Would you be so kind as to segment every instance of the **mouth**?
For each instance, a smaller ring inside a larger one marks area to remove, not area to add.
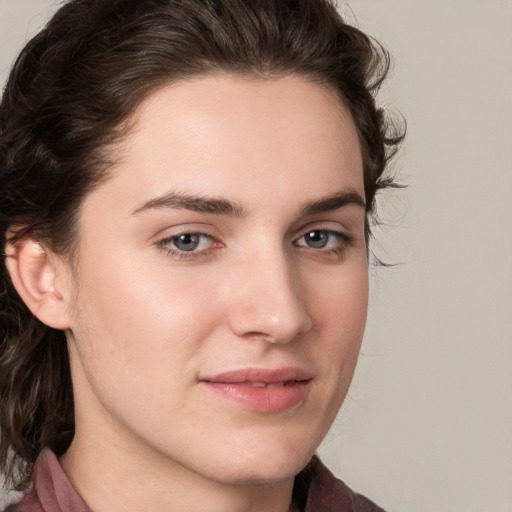
[[[219,397],[232,403],[236,406],[253,411],[265,413],[278,413],[299,407],[305,400],[311,387],[313,376],[309,371],[298,368],[266,369],[248,368],[200,378],[200,382],[205,388]]]
[[[265,388],[263,387],[270,388],[277,388],[294,385],[297,381],[295,380],[288,380],[290,381],[282,382],[271,383],[259,382],[248,382],[240,383],[240,385],[247,385],[252,387]]]

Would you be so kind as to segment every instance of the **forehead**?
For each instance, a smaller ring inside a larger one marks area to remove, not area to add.
[[[250,78],[223,74],[196,77],[160,88],[141,103],[130,121],[131,130],[117,148],[110,186],[121,189],[131,205],[142,197],[149,200],[178,185],[180,191],[226,197],[230,195],[235,202],[255,189],[264,190],[275,198],[299,197],[307,195],[325,195],[347,187],[364,195],[361,151],[355,126],[349,111],[335,91],[299,76],[266,79]],[[312,199],[304,197],[304,203]]]

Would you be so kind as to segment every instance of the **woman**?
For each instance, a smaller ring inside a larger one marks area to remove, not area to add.
[[[373,103],[388,66],[386,52],[358,30],[345,24],[328,0],[262,0],[247,2],[228,0],[70,0],[23,50],[9,78],[0,110],[1,234],[6,257],[1,269],[0,464],[10,483],[27,493],[10,511],[115,511],[120,510],[325,511],[382,510],[335,479],[313,455],[342,404],[355,367],[366,318],[368,241],[376,191],[393,183],[382,173],[401,139]]]

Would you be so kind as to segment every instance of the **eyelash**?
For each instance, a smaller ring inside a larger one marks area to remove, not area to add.
[[[203,257],[207,257],[214,251],[224,246],[209,234],[198,232],[184,232],[159,240],[156,244],[165,254],[179,261],[187,260],[191,260]],[[350,234],[329,229],[311,229],[295,240],[294,245],[299,247],[303,247],[307,250],[311,250],[319,256],[323,256],[335,258],[341,257],[344,253],[354,242],[354,237]],[[184,236],[197,237],[210,240],[211,245],[205,249],[186,251],[175,248],[170,244],[175,244],[179,238]],[[298,242],[313,233],[321,234],[336,238],[337,242],[335,247],[326,249],[322,247],[316,248]]]
[[[221,243],[215,240],[212,236],[205,233],[197,232],[184,232],[182,233],[167,237],[157,242],[157,245],[165,254],[170,256],[179,261],[196,259],[196,258],[209,256],[211,252],[223,246]],[[197,237],[209,239],[213,244],[206,248],[201,250],[184,251],[176,248],[172,248],[171,244],[175,243],[179,238],[185,236],[197,236]]]
[[[295,241],[295,245],[309,249],[320,255],[318,256],[338,257],[342,256],[347,249],[354,243],[354,237],[350,234],[330,229],[312,229],[308,231]],[[313,234],[313,233],[327,235],[328,237],[336,239],[335,246],[331,248],[316,248],[300,244],[298,242],[307,236]]]

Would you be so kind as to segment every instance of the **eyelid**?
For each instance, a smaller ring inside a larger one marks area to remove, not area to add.
[[[209,223],[189,221],[172,223],[166,221],[157,226],[151,234],[150,239],[154,240],[179,236],[183,234],[203,234],[215,238],[217,237],[217,229]]]
[[[338,234],[341,236],[355,238],[353,227],[347,226],[338,220],[330,219],[318,219],[305,223],[294,230],[295,234],[293,237],[294,241],[313,231],[321,231],[330,232],[334,234]]]

